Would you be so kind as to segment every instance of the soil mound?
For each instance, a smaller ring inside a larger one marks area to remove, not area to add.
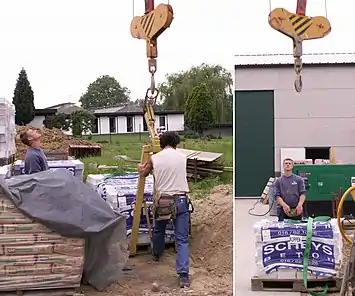
[[[68,151],[69,145],[82,145],[93,146],[98,144],[85,140],[74,138],[70,136],[65,134],[60,130],[55,128],[51,129],[44,128],[40,129],[42,133],[42,147],[45,152],[51,152],[55,151],[66,152]],[[26,146],[21,142],[20,137],[21,132],[25,130],[30,128],[35,129],[35,128],[27,126],[16,126],[17,133],[16,138],[16,159],[23,159],[26,152]]]
[[[230,276],[232,282],[233,256],[233,207],[232,186],[228,185],[221,185],[212,189],[210,195],[204,199],[194,202],[195,211],[192,215],[192,230],[191,249],[192,259],[196,265],[207,270],[209,272],[218,276]]]

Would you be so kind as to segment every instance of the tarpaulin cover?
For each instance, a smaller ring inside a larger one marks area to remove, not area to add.
[[[64,169],[54,169],[30,175],[16,176],[6,180],[1,185],[4,192],[24,214],[43,224],[50,229],[65,237],[86,238],[84,273],[84,280],[100,291],[122,277],[124,267],[128,259],[128,252],[126,247],[126,220],[124,216],[114,212],[106,202],[87,185]]]

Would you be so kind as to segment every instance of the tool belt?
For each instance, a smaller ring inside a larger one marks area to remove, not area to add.
[[[187,198],[190,205],[192,203],[186,194],[167,195],[165,194],[155,194],[153,204],[151,208],[152,213],[155,220],[166,220],[175,219],[177,215],[176,198],[180,197]]]

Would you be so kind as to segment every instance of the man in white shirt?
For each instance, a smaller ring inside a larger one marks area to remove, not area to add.
[[[154,204],[152,208],[154,217],[153,246],[153,256],[157,262],[163,254],[165,247],[165,230],[167,224],[171,218],[174,224],[176,252],[176,271],[179,276],[181,288],[190,287],[189,272],[189,247],[188,243],[189,235],[189,218],[190,218],[188,193],[189,191],[186,170],[186,165],[187,161],[186,156],[175,149],[180,142],[180,138],[175,132],[168,131],[160,135],[160,145],[162,150],[156,154],[152,155],[149,162],[138,166],[139,173],[143,176],[148,176],[152,171],[154,178],[155,185]]]

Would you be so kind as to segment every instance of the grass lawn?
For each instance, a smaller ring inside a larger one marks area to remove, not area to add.
[[[118,172],[131,171],[136,171],[136,164],[127,162],[120,159],[116,159],[115,156],[120,155],[125,155],[133,159],[138,160],[141,158],[141,153],[142,145],[148,141],[148,134],[139,134],[119,135],[115,135],[106,135],[92,136],[92,141],[98,141],[100,142],[107,141],[107,143],[102,143],[102,157],[84,158],[86,176],[88,174],[101,173],[96,170],[90,168],[89,163],[96,163],[100,165],[114,165],[119,167]],[[222,139],[201,140],[203,139],[183,139],[182,143],[178,146],[181,148],[211,152],[223,153],[222,162],[224,166],[233,167],[233,146],[232,137],[226,137]],[[197,183],[190,183],[190,188],[195,198],[203,197],[211,188],[219,184],[228,184],[232,183],[232,172],[225,172],[219,177],[204,180]],[[115,173],[117,170],[109,171],[107,173]]]

